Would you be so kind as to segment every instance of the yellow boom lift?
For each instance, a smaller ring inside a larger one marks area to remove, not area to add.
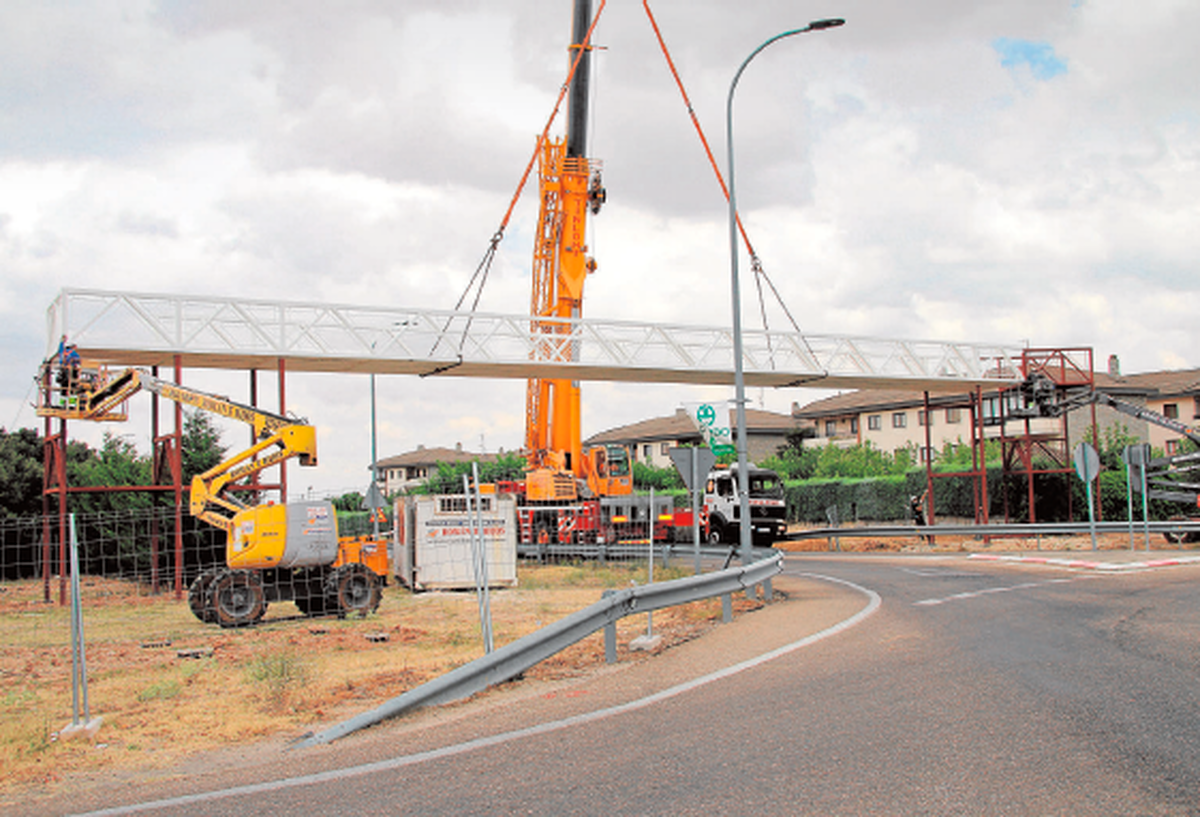
[[[38,416],[77,420],[116,421],[127,419],[127,400],[141,390],[205,411],[244,422],[253,427],[255,444],[191,479],[189,507],[190,514],[227,532],[225,565],[204,569],[189,587],[189,606],[200,620],[230,628],[260,621],[270,602],[292,600],[305,615],[367,613],[377,608],[388,573],[387,542],[338,535],[335,508],[327,501],[248,505],[233,496],[231,487],[267,468],[296,457],[302,467],[317,465],[316,429],[304,419],[284,416],[157,378],[133,367],[112,376],[103,366],[89,366],[76,359],[73,365],[60,357],[43,365]]]

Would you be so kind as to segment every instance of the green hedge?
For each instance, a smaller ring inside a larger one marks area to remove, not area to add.
[[[903,522],[910,519],[909,497],[923,494],[927,484],[925,471],[917,469],[902,476],[888,476],[860,479],[815,479],[785,482],[789,521],[813,524],[827,524],[826,509],[836,504],[840,522],[867,521]],[[1039,522],[1087,520],[1086,487],[1072,472],[1034,475],[1034,497],[1036,517]],[[989,517],[996,521],[1007,517],[1018,522],[1028,519],[1028,485],[1024,476],[1016,474],[1005,479],[1001,468],[995,467],[987,470]],[[936,517],[974,518],[974,480],[970,477],[934,477],[934,506]],[[1103,519],[1112,521],[1128,519],[1125,474],[1111,469],[1100,474],[1099,482]],[[1151,501],[1150,519],[1163,519],[1188,511],[1188,505]],[[1134,494],[1134,519],[1141,519],[1140,495]]]

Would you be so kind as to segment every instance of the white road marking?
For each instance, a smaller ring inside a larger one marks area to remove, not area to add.
[[[913,606],[935,606],[954,601],[968,600],[991,594],[1031,589],[1050,585],[1066,583],[1090,577],[1084,576],[1052,579],[1033,582],[1027,582],[1015,585],[991,587],[973,591],[969,591],[938,598],[932,598],[913,602]]]
[[[842,584],[867,595],[868,603],[854,615],[819,632],[766,653],[640,699],[588,713],[437,749],[365,764],[308,775],[234,787],[226,789],[86,812],[74,817],[96,817],[144,812],[158,809],[206,803],[241,796],[258,794],[349,779],[382,771],[394,770],[433,760],[454,756],[479,749],[495,746],[600,720],[641,709],[763,664],[838,634],[857,625],[877,611],[883,601],[877,593],[845,580],[813,573],[801,573],[805,577]]]

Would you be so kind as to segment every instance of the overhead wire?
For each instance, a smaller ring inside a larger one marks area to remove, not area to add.
[[[590,47],[592,35],[606,5],[606,0],[601,0],[585,36],[572,61],[553,108],[539,137],[506,211],[479,264],[455,306],[455,311],[459,310],[478,280],[478,285],[471,309],[472,314],[477,307],[497,250],[534,166],[569,90],[572,81],[585,53]],[[461,360],[461,350],[472,321],[469,317],[460,338],[458,352]],[[429,353],[432,354],[441,343],[441,334]],[[452,318],[448,318],[442,330],[442,336],[449,327]]]
[[[729,201],[729,191],[695,111],[658,24],[649,4],[649,0],[643,0],[643,6],[673,77],[725,198]],[[749,254],[759,297],[760,313],[765,331],[769,329],[765,301],[763,296],[762,281],[766,282],[780,307],[795,330],[800,336],[808,352],[816,359],[812,349],[792,314],[765,270],[750,240],[739,212],[734,214],[738,230]],[[768,347],[772,343],[768,333],[767,338]]]

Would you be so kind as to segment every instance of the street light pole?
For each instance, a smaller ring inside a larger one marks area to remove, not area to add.
[[[735,370],[736,434],[738,474],[740,553],[744,565],[752,560],[752,545],[750,512],[745,393],[737,233],[737,211],[735,187],[733,134],[733,102],[735,89],[745,68],[764,49],[778,40],[794,35],[842,26],[845,21],[839,18],[814,21],[802,28],[784,32],[767,39],[745,58],[732,79],[727,98],[727,172],[730,239],[734,366]]]
[[[373,371],[370,375],[371,409],[371,466],[372,480],[371,495],[378,491],[378,470],[376,420],[376,376]],[[375,540],[379,540],[379,508],[371,508],[373,536]]]

